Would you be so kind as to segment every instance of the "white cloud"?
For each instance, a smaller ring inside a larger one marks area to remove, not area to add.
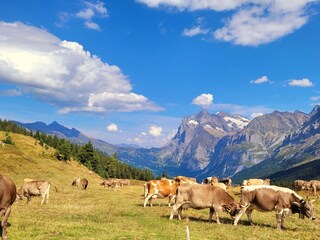
[[[163,129],[161,127],[155,126],[150,126],[149,131],[148,133],[152,136],[156,137],[161,136],[162,132]]]
[[[250,116],[251,120],[252,119],[256,117],[264,115],[263,113],[252,113]]]
[[[112,132],[118,132],[119,130],[117,125],[113,123],[107,126],[107,131]]]
[[[95,23],[90,21],[87,21],[84,23],[87,28],[95,30],[101,30],[100,26],[99,25]]]
[[[192,37],[196,35],[202,34],[206,34],[210,31],[207,29],[202,29],[201,26],[197,26],[190,29],[187,29],[185,28],[182,34],[183,36]]]
[[[52,103],[59,107],[61,113],[67,113],[77,111],[97,112],[120,111],[130,112],[143,110],[156,111],[163,109],[150,101],[147,97],[132,92],[132,86],[128,78],[124,75],[119,67],[104,62],[98,57],[83,49],[83,46],[75,42],[63,41],[44,30],[18,22],[12,23],[0,22],[0,82],[5,83],[13,84],[20,88],[22,93],[26,94],[31,94],[40,100]]]
[[[313,101],[319,101],[320,100],[320,96],[312,96],[310,99]]]
[[[108,17],[108,11],[106,7],[104,2],[98,1],[94,2],[94,3],[86,1],[83,1],[84,7],[82,9],[75,13],[68,13],[62,12],[64,13],[59,13],[59,17],[60,23],[57,23],[57,26],[61,27],[65,25],[70,19],[75,18],[81,19],[85,20],[84,25],[87,28],[94,30],[101,30],[101,27],[95,21],[94,23],[94,19],[99,18],[104,18]]]
[[[288,84],[289,86],[298,87],[313,87],[314,85],[309,79],[305,78],[304,79],[298,80],[289,80]]]
[[[259,84],[267,82],[271,82],[270,81],[267,76],[263,76],[255,80],[250,81],[250,83]]]
[[[214,37],[218,40],[229,42],[237,45],[252,46],[256,46],[274,41],[295,31],[307,23],[310,16],[307,11],[310,4],[320,2],[317,0],[292,0],[290,1],[284,0],[204,0],[135,0],[138,2],[145,4],[150,7],[155,8],[163,6],[166,7],[176,8],[180,11],[210,10],[215,11],[228,11],[231,15],[222,21],[224,26],[218,29],[214,33]]]
[[[203,93],[192,100],[192,104],[197,105],[204,107],[207,107],[213,104],[213,95],[211,94],[207,94]]]

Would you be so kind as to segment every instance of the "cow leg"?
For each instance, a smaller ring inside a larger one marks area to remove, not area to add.
[[[153,206],[151,201],[153,196],[153,194],[150,195],[145,198],[144,205],[145,208],[147,204],[148,201],[150,203],[148,204],[152,207]]]
[[[245,206],[241,206],[241,209],[240,210],[235,217],[234,224],[232,225],[237,225],[237,224],[244,212],[246,212],[246,211],[249,206],[249,203],[246,207],[246,204]]]
[[[212,222],[212,218],[214,211],[214,209],[212,208],[210,208],[209,215],[209,222],[211,223]]]
[[[181,220],[182,218],[182,208],[181,206],[178,210],[178,219]]]
[[[174,204],[172,208],[171,213],[169,219],[172,220],[174,216],[174,215],[178,209],[180,212],[178,212],[178,217],[180,221],[181,219],[181,214],[182,208],[181,206],[183,205],[178,204],[180,205]]]
[[[249,224],[253,226],[254,224],[252,220],[252,216],[251,215],[253,210],[251,210],[247,209],[246,212],[247,218],[249,222]]]
[[[31,196],[29,194],[27,197],[27,204],[31,204]]]
[[[219,224],[220,224],[220,220],[219,211],[218,209],[214,209],[216,218],[216,223]],[[211,212],[211,209],[210,210]]]
[[[9,206],[5,211],[3,219],[1,223],[2,231],[2,240],[7,240],[6,232],[7,222],[8,219],[11,211],[11,206]]]

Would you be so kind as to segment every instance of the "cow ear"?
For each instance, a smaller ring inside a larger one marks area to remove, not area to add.
[[[301,204],[297,202],[293,202],[293,205],[297,206],[299,209],[301,206]]]

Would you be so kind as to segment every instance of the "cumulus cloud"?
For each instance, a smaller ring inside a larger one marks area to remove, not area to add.
[[[259,78],[258,79],[250,81],[250,83],[256,84],[267,83],[265,82],[270,82],[270,81],[267,76],[263,76]]]
[[[298,80],[289,80],[288,84],[289,86],[298,87],[312,87],[314,86],[314,82],[313,84],[309,79],[305,78],[304,79]]]
[[[112,132],[118,132],[119,130],[117,125],[113,123],[107,126],[107,131]]]
[[[213,95],[211,94],[207,94],[203,93],[192,100],[192,104],[197,105],[204,107],[207,107],[213,104]]]
[[[104,62],[98,57],[85,50],[79,43],[62,40],[44,30],[18,22],[12,23],[0,22],[0,82],[5,83],[14,84],[25,94],[30,94],[41,100],[54,104],[59,108],[61,113],[67,113],[77,111],[97,112],[120,111],[130,112],[142,110],[157,111],[162,109],[144,96],[133,92],[132,86],[126,75],[124,75],[119,67]]]
[[[180,11],[210,10],[215,11],[229,11],[230,15],[226,18],[222,20],[224,26],[214,31],[214,38],[218,40],[229,42],[237,45],[252,46],[256,46],[274,41],[295,31],[307,23],[310,16],[307,11],[310,4],[319,2],[316,0],[293,0],[289,1],[283,0],[265,0],[261,1],[255,0],[228,0],[224,1],[218,0],[135,0],[138,2],[145,4],[151,8],[164,7],[176,8]]]
[[[60,23],[56,24],[61,27],[72,18],[76,18],[84,20],[84,26],[87,28],[94,30],[101,30],[101,27],[95,21],[94,23],[94,19],[99,18],[104,18],[108,17],[108,12],[104,2],[98,1],[94,2],[83,1],[83,5],[84,5],[82,9],[75,13],[64,13],[66,12],[59,13],[59,17]]]
[[[187,29],[185,28],[182,34],[182,35],[187,37],[191,37],[201,34],[206,34],[210,31],[207,29],[202,29],[201,26],[197,26],[190,29]]]
[[[163,128],[162,130],[162,127],[154,126],[150,126],[149,130],[149,134],[152,136],[156,137],[161,136]]]

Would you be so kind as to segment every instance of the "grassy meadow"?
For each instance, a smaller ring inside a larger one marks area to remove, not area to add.
[[[186,239],[186,225],[190,230],[190,236],[191,240],[200,239],[219,239],[223,240],[256,239],[320,239],[320,228],[319,219],[314,221],[299,219],[298,214],[285,219],[287,230],[279,231],[275,229],[275,212],[263,213],[254,211],[252,215],[256,226],[249,226],[245,214],[237,226],[233,226],[230,217],[224,212],[221,217],[222,224],[208,223],[208,210],[196,210],[190,209],[183,212],[183,216],[189,215],[189,222],[185,219],[178,221],[176,217],[173,221],[168,220],[171,210],[167,205],[167,199],[157,199],[153,200],[154,206],[143,208],[143,182],[131,181],[131,185],[115,191],[110,189],[106,189],[100,186],[101,178],[76,162],[59,162],[53,158],[54,149],[45,149],[39,145],[35,146],[34,139],[19,134],[10,134],[15,142],[15,145],[0,146],[0,159],[1,169],[0,174],[10,176],[19,188],[22,184],[24,178],[50,179],[58,189],[58,193],[51,187],[49,203],[44,205],[40,205],[41,197],[33,197],[30,205],[26,205],[26,199],[14,203],[12,212],[9,219],[10,225],[7,229],[8,238],[12,240],[22,240],[84,239],[117,239],[121,240],[132,239],[162,239],[167,240]],[[86,191],[70,185],[75,177],[85,177],[90,181]],[[227,190],[239,201],[239,187]],[[315,202],[316,209],[320,210],[320,199]],[[4,138],[4,132],[0,132],[0,140]],[[306,197],[307,192],[300,192],[302,196]]]

